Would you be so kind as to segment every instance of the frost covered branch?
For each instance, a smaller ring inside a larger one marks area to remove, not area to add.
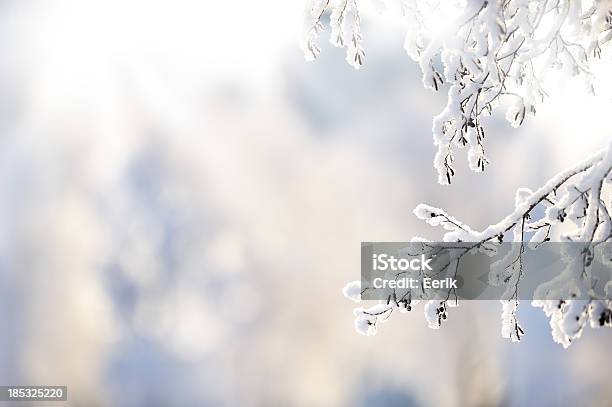
[[[608,300],[612,294],[612,284],[606,284],[606,298],[598,298],[591,293],[592,279],[589,266],[596,250],[607,250],[599,254],[608,262],[612,261],[608,243],[612,241],[612,221],[610,215],[612,208],[612,141],[608,147],[580,163],[558,174],[538,190],[519,189],[516,194],[514,211],[499,222],[481,231],[474,231],[442,210],[426,205],[420,205],[414,210],[417,216],[434,226],[442,225],[447,231],[444,236],[444,241],[459,241],[474,242],[474,247],[495,241],[502,242],[509,234],[514,242],[526,242],[535,247],[555,237],[561,241],[580,242],[584,244],[571,246],[572,250],[582,250],[578,253],[564,253],[568,265],[554,279],[540,286],[536,292],[538,300],[533,301],[533,305],[543,308],[550,321],[554,340],[567,347],[573,339],[579,337],[587,321],[593,326],[611,326],[612,301]],[[502,335],[515,341],[519,341],[523,331],[516,318],[518,285],[523,273],[521,257],[525,247],[521,244],[515,246],[504,258],[493,264],[489,278],[490,284],[497,286],[503,285],[507,287],[502,300],[503,308],[502,318],[503,322]],[[591,301],[569,300],[565,301],[558,298],[583,298],[589,296]],[[568,232],[557,231],[569,223],[574,227]],[[542,217],[535,218],[539,208],[544,209]]]
[[[540,103],[548,96],[543,83],[548,71],[563,69],[567,75],[580,78],[594,93],[590,64],[612,40],[612,0],[488,0],[439,1],[427,0],[382,0],[386,7],[402,16],[406,24],[405,50],[421,68],[423,85],[435,91],[446,89],[448,97],[446,108],[433,119],[433,139],[438,149],[434,161],[440,184],[450,184],[456,171],[453,165],[456,150],[467,146],[470,169],[482,172],[490,162],[485,149],[485,118],[503,103],[507,107],[506,118],[514,127],[520,126],[528,116],[534,116]],[[554,340],[566,347],[580,336],[585,326],[612,326],[612,284],[605,286],[606,297],[599,297],[592,293],[589,266],[597,249],[612,264],[608,243],[612,240],[611,201],[612,144],[573,167],[558,174],[538,190],[519,189],[516,194],[514,211],[499,222],[478,232],[441,209],[421,204],[414,210],[417,216],[433,226],[441,226],[446,230],[443,240],[447,242],[470,242],[472,248],[480,248],[492,243],[507,240],[520,243],[493,265],[489,277],[489,284],[505,287],[502,316],[502,336],[518,342],[524,332],[517,319],[519,285],[524,273],[523,255],[526,244],[534,247],[554,239],[578,243],[579,253],[564,253],[566,267],[554,279],[538,287],[538,299],[532,305],[541,307],[549,318]],[[361,20],[358,0],[307,0],[302,45],[307,60],[314,60],[321,53],[316,41],[324,28],[323,18],[329,13],[332,45],[347,48],[347,62],[357,69],[362,66],[365,55],[360,26]],[[355,309],[357,331],[374,335],[379,322],[387,320],[394,310],[409,311],[416,302],[408,298],[391,298],[372,307]],[[438,329],[448,315],[448,309],[458,304],[448,298],[425,303],[424,311],[430,327]],[[358,303],[361,299],[361,287],[358,281],[345,286],[344,294]],[[557,300],[560,298],[590,298],[586,300]]]
[[[594,91],[589,65],[590,59],[601,56],[602,48],[612,39],[612,2],[608,0],[581,1],[577,0],[469,0],[465,1],[385,0],[388,10],[395,10],[403,16],[407,29],[405,48],[409,56],[418,63],[422,71],[424,86],[438,92],[445,83],[449,85],[447,106],[433,121],[433,139],[438,149],[434,162],[440,184],[450,184],[456,171],[453,164],[456,149],[466,147],[470,169],[482,172],[490,161],[485,152],[485,118],[503,102],[507,105],[506,119],[515,127],[520,126],[528,115],[535,115],[538,106],[548,95],[542,81],[550,69],[563,69],[570,75],[581,77],[589,88]],[[347,48],[347,61],[357,69],[362,65],[365,54],[362,43],[358,0],[309,0],[306,7],[304,30],[301,46],[308,60],[314,60],[321,51],[315,40],[324,29],[323,18],[329,11],[332,45]]]
[[[365,56],[365,52],[362,45],[362,38],[360,25],[361,21],[357,0],[345,0],[332,2],[331,0],[315,0],[308,3],[305,14],[304,33],[302,37],[301,46],[305,54],[306,59],[310,61],[315,59],[320,54],[321,50],[316,41],[320,33],[324,30],[324,26],[321,20],[326,12],[331,12],[330,18],[331,34],[330,40],[333,45],[340,48],[347,47],[346,61],[351,65],[357,69],[363,64]]]
[[[554,238],[563,241],[579,243],[571,246],[564,253],[566,267],[554,278],[538,287],[536,291],[538,300],[532,302],[533,306],[541,307],[549,318],[554,340],[566,347],[575,339],[579,337],[587,323],[592,327],[612,326],[612,283],[606,283],[604,297],[598,296],[591,289],[594,283],[590,268],[595,251],[600,250],[599,256],[612,266],[612,253],[609,245],[612,241],[612,221],[610,215],[612,207],[612,147],[612,141],[609,146],[580,163],[558,174],[535,192],[524,188],[517,190],[514,211],[499,222],[481,231],[474,230],[442,209],[420,204],[414,211],[415,215],[433,226],[442,226],[445,230],[443,241],[468,243],[463,253],[453,260],[458,262],[462,255],[473,249],[484,248],[494,251],[494,245],[508,239],[519,243],[492,265],[489,275],[489,284],[506,288],[502,297],[502,336],[518,342],[524,332],[517,319],[518,300],[518,287],[525,271],[522,258],[526,246],[535,247]],[[374,334],[378,323],[387,319],[396,308],[403,312],[410,311],[416,302],[409,299],[390,298],[370,308],[359,308],[355,310],[357,331],[366,334]],[[424,308],[426,320],[431,328],[438,328],[447,317],[448,308],[457,306],[457,301],[449,297],[427,301]],[[344,295],[359,303],[362,294],[360,282],[352,282],[344,288]],[[559,300],[559,298],[590,298],[587,300]],[[574,228],[564,233],[569,223]],[[422,237],[414,241],[427,242]]]

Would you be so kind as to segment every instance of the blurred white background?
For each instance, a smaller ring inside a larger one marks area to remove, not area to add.
[[[422,89],[419,70],[404,53],[402,28],[372,14],[364,20],[367,62],[359,73],[345,63],[343,53],[326,45],[317,63],[305,63],[296,41],[303,6],[300,1],[226,2],[185,0],[6,0],[0,3],[0,362],[0,384],[68,384],[71,405],[423,406],[566,405],[580,401],[594,406],[611,405],[610,332],[589,330],[568,351],[553,343],[544,314],[525,303],[519,313],[527,333],[520,345],[505,342],[500,335],[500,303],[465,303],[451,313],[449,322],[439,331],[428,330],[418,306],[411,314],[392,318],[375,337],[362,337],[353,330],[352,304],[340,295],[345,282],[359,278],[359,242],[406,240],[417,234],[435,239],[438,233],[415,220],[411,211],[420,201],[443,207],[476,227],[483,227],[509,212],[517,186],[534,187],[609,140],[610,91],[605,82],[595,98],[573,84],[556,85],[539,115],[515,131],[499,116],[487,123],[491,164],[485,175],[471,173],[463,162],[452,187],[438,187],[432,161],[431,117],[443,107],[445,96]]]

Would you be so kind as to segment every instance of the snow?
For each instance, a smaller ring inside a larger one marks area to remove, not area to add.
[[[359,281],[354,281],[350,283],[349,283],[344,287],[342,291],[344,296],[349,299],[357,303],[362,301],[361,300],[361,282]]]
[[[434,91],[447,91],[447,105],[432,121],[433,144],[438,148],[433,161],[440,184],[450,184],[456,173],[454,166],[456,149],[466,147],[469,166],[472,171],[483,172],[490,161],[486,155],[485,130],[480,120],[502,105],[507,106],[506,118],[513,127],[520,127],[529,116],[534,116],[547,95],[542,86],[548,72],[561,69],[567,76],[578,76],[587,87],[592,88],[592,75],[589,69],[593,60],[612,37],[609,19],[612,9],[611,1],[595,1],[589,10],[580,2],[562,0],[553,8],[544,0],[511,0],[504,2],[477,0],[467,2],[425,0],[417,2],[403,2],[401,7],[407,33],[404,42],[405,51],[421,68],[423,85]],[[442,209],[423,204],[416,206],[414,215],[432,226],[444,228],[443,242],[473,242],[475,248],[510,237],[515,242],[526,241],[525,233],[535,232],[529,240],[529,247],[533,248],[557,235],[561,241],[575,241],[585,243],[577,248],[590,256],[600,242],[612,241],[612,225],[609,199],[604,199],[612,187],[612,139],[606,147],[554,176],[540,188],[533,190],[522,188],[516,192],[514,210],[504,218],[480,231],[474,230]],[[566,267],[554,278],[538,287],[538,298],[546,299],[531,302],[533,306],[541,307],[549,318],[554,340],[566,347],[579,337],[589,321],[606,324],[612,301],[599,299],[557,301],[580,294],[583,299],[590,289],[589,272],[584,276],[585,256],[574,253],[564,253]],[[325,11],[330,11],[331,43],[338,47],[346,47],[346,61],[355,68],[361,67],[365,55],[360,28],[359,3],[355,0],[308,0],[302,48],[308,60],[315,59],[320,51],[315,41],[324,27],[321,18]],[[523,245],[513,245],[513,249],[493,264],[489,278],[490,284],[507,286],[502,301],[502,336],[516,342],[524,334],[516,318],[518,306],[517,288],[524,272],[522,263]],[[366,335],[375,334],[377,323],[387,319],[395,306],[382,304],[383,308],[357,309],[355,324],[357,331]],[[437,329],[446,317],[447,301],[428,301],[424,307],[425,319],[431,328]],[[343,289],[345,297],[358,302],[360,285],[353,281]],[[534,220],[534,208],[546,207],[545,214]],[[386,0],[388,10],[397,9],[395,0]],[[568,223],[576,227],[570,232],[560,226]],[[427,241],[416,236],[412,241]],[[607,284],[608,296],[612,285]]]

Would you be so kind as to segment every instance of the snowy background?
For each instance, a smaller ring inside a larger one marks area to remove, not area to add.
[[[436,239],[437,233],[413,217],[412,210],[421,201],[445,208],[475,227],[483,227],[510,212],[516,187],[534,187],[609,140],[610,93],[604,89],[596,98],[567,83],[554,89],[537,118],[514,130],[499,116],[487,123],[490,165],[485,175],[472,173],[458,154],[459,172],[451,187],[438,186],[432,163],[431,119],[444,105],[444,96],[422,89],[419,70],[404,53],[402,29],[369,16],[364,19],[366,65],[359,73],[345,63],[343,54],[326,45],[317,63],[305,63],[296,41],[302,6],[300,2],[221,2],[186,0],[7,0],[0,4],[0,327],[0,384],[68,384],[71,405],[360,406],[608,405],[612,402],[610,341],[612,332],[590,329],[568,351],[553,343],[544,313],[523,303],[520,314],[527,336],[517,345],[501,339],[499,302],[463,303],[439,332],[427,328],[420,309],[384,324],[375,338],[358,335],[353,328],[352,303],[341,296],[342,285],[359,276],[359,241],[407,240],[416,234]]]

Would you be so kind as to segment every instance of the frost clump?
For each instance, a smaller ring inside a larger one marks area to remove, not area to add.
[[[343,289],[343,295],[347,298],[357,303],[362,301],[361,300],[361,282],[359,281],[354,281],[352,282],[347,284]]]

